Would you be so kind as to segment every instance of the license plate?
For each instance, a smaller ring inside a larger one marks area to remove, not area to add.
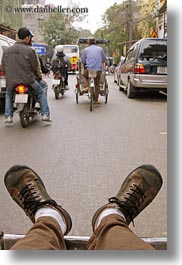
[[[0,79],[0,87],[5,88],[6,88],[6,80],[4,79]]]
[[[16,94],[15,97],[15,103],[27,103],[28,101],[28,94]]]
[[[158,68],[157,66],[157,73],[160,74],[167,74],[167,67],[163,67],[159,66]]]
[[[54,79],[53,81],[53,85],[59,85],[60,84],[60,80],[58,79],[59,80]]]

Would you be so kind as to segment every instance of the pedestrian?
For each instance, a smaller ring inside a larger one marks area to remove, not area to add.
[[[29,85],[34,89],[38,96],[40,103],[41,110],[42,120],[50,122],[51,121],[50,116],[50,112],[46,97],[44,88],[41,85],[35,78],[35,73],[37,69],[39,64],[37,56],[35,50],[30,47],[30,44],[32,40],[33,35],[29,29],[23,27],[18,30],[18,36],[19,40],[12,46],[5,50],[2,60],[2,68],[5,73],[6,77],[6,82],[7,86],[6,90],[5,111],[5,123],[13,123],[13,98],[15,85],[16,86],[20,84]]]
[[[162,185],[162,178],[158,170],[152,165],[144,164],[133,170],[126,178],[119,190],[116,196],[109,198],[107,203],[98,209],[93,216],[92,223],[93,234],[89,240],[87,246],[87,250],[151,250],[155,249],[151,245],[135,235],[129,227],[130,223],[151,203],[158,193]],[[24,211],[33,223],[33,225],[23,238],[17,241],[11,250],[54,250],[58,249],[63,250],[67,249],[64,239],[64,235],[66,235],[70,232],[72,225],[72,221],[68,212],[54,200],[48,194],[42,180],[36,172],[27,166],[13,165],[6,173],[4,179],[5,185],[9,193],[13,199]],[[80,203],[82,210],[85,205]],[[67,197],[71,200],[71,194]]]
[[[106,60],[107,59],[105,54],[103,48],[100,47],[96,45],[96,40],[94,37],[90,37],[89,39],[88,37],[88,44],[89,46],[84,49],[82,53],[81,60],[81,61],[83,68],[82,78],[84,86],[83,84],[83,88],[84,87],[82,91],[83,93],[87,93],[88,91],[89,81],[88,83],[89,77],[89,70],[95,70],[96,72],[96,77],[94,78],[95,90],[95,103],[99,104],[99,100],[100,88],[100,83],[102,71],[103,64]]]

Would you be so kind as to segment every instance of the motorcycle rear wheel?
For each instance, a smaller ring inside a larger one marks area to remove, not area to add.
[[[19,112],[20,122],[23,128],[24,128],[28,127],[29,123],[30,115],[29,117],[28,109],[28,105],[27,104],[25,105],[23,110]]]
[[[60,88],[62,89],[60,89],[62,96],[64,95],[65,91],[65,87],[63,79],[60,81]]]
[[[55,99],[59,99],[59,96],[60,90],[59,86],[57,86],[54,88],[55,98]]]

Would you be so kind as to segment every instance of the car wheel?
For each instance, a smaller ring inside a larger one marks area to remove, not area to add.
[[[119,89],[120,91],[124,91],[124,89],[121,85],[121,80],[119,78],[119,82],[118,86],[119,84]]]
[[[117,75],[117,83],[116,81],[117,85],[119,85],[119,80]]]
[[[129,79],[127,89],[127,97],[130,98],[134,98],[135,96],[134,87]]]
[[[5,111],[5,98],[4,98],[0,100],[0,113],[4,113]]]

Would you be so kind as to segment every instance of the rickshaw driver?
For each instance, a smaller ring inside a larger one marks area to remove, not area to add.
[[[83,88],[82,92],[87,94],[89,85],[88,81],[89,77],[88,78],[89,70],[93,70],[97,71],[97,75],[94,79],[95,89],[95,103],[99,104],[98,97],[99,99],[100,87],[100,82],[102,70],[102,65],[106,60],[107,59],[104,51],[102,47],[96,46],[96,41],[94,37],[90,37],[89,39],[88,37],[88,43],[89,47],[85,48],[82,53],[81,59],[81,63],[82,63],[84,69],[82,74]]]

